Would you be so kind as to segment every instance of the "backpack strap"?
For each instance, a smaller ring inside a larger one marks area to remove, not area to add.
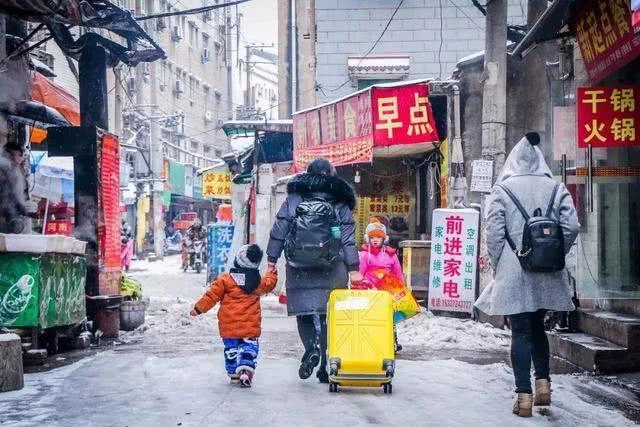
[[[556,183],[553,190],[545,216],[549,218],[551,214],[553,211],[555,199],[559,189],[560,185],[560,183]]]
[[[526,221],[530,218],[526,211],[520,202],[510,189],[505,186],[501,184],[495,184],[500,188],[506,193],[516,206]],[[518,254],[518,250],[516,245],[510,235],[505,224],[505,237],[509,245],[514,253]]]
[[[526,221],[527,221],[531,218],[530,217],[521,203],[509,188],[504,185],[500,184],[495,184],[500,188],[506,193],[516,206]]]

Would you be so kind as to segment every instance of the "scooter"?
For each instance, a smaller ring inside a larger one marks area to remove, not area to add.
[[[195,269],[198,274],[201,273],[203,267],[205,262],[204,259],[205,244],[203,240],[193,240],[189,246],[188,251],[188,255],[189,257],[188,262],[183,265],[183,271],[186,272],[189,266]]]

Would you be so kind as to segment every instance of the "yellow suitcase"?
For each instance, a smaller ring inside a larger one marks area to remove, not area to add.
[[[328,353],[330,392],[337,392],[339,386],[352,387],[383,387],[384,393],[392,393],[392,382],[395,366],[393,319],[393,297],[386,291],[339,289],[331,293],[328,306]]]

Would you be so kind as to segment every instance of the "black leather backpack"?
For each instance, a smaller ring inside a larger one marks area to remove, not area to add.
[[[565,269],[564,236],[561,225],[551,215],[553,211],[555,198],[561,184],[556,182],[544,217],[539,207],[534,212],[530,217],[513,192],[504,185],[497,184],[509,196],[525,219],[521,245],[521,249],[517,248],[507,229],[505,229],[506,240],[518,259],[523,270],[531,272],[555,272]]]

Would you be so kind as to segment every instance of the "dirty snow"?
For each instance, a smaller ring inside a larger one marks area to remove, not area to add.
[[[431,350],[446,349],[481,350],[502,351],[510,346],[510,335],[508,331],[495,328],[488,324],[479,323],[469,319],[461,319],[435,316],[430,312],[423,312],[413,317],[400,323],[397,328],[399,340],[403,343],[415,345],[422,345]]]
[[[8,333],[4,334],[0,334],[0,342],[3,342],[20,341],[20,337],[16,334],[12,333]]]

